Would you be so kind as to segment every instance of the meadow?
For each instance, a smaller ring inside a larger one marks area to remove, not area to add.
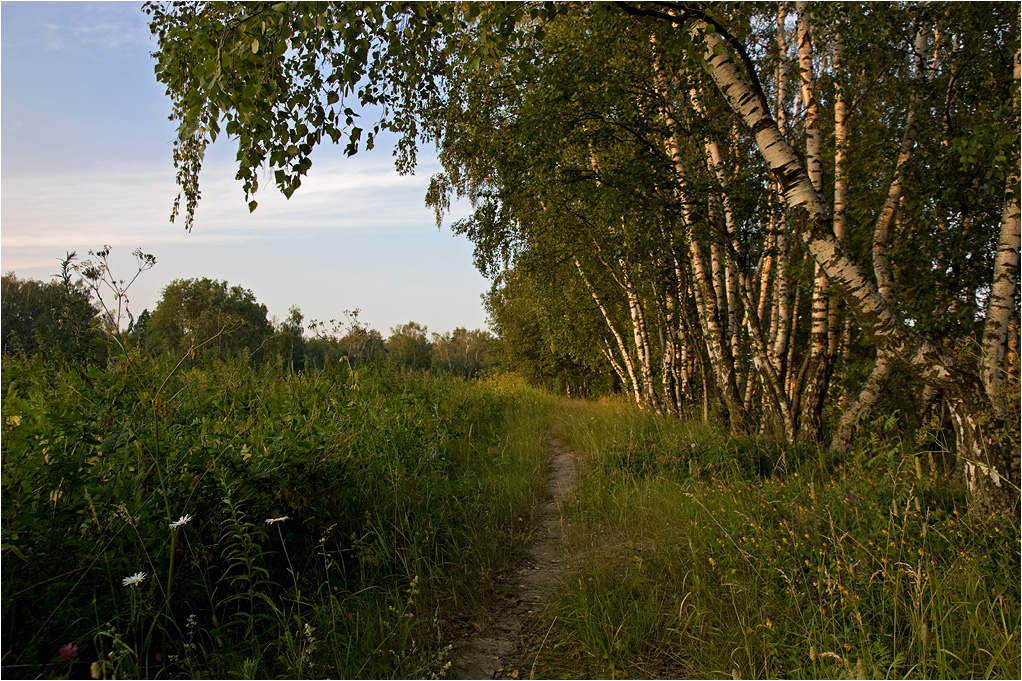
[[[185,678],[427,677],[443,675],[449,651],[443,628],[451,615],[477,609],[495,572],[505,568],[531,521],[530,513],[543,489],[544,451],[541,440],[552,400],[511,377],[482,382],[342,364],[297,375],[268,364],[252,368],[244,357],[176,365],[172,360],[122,356],[107,369],[60,366],[37,359],[5,358],[3,376],[3,668],[4,677]]]
[[[1020,664],[1020,530],[1017,518],[972,519],[950,453],[933,437],[906,437],[891,414],[866,425],[852,455],[839,458],[815,447],[787,446],[757,437],[730,438],[706,423],[658,417],[619,400],[558,400],[508,373],[480,380],[343,362],[298,374],[272,362],[254,366],[244,358],[175,361],[127,354],[99,369],[52,363],[37,357],[6,357],[3,374],[3,675],[58,678],[442,678],[450,667],[453,624],[491,607],[497,576],[511,568],[532,524],[552,440],[571,450],[579,465],[579,485],[564,508],[565,581],[534,618],[519,667],[546,678],[840,678],[1016,678]]]

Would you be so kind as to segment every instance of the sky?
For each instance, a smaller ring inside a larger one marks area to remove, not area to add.
[[[321,148],[313,154],[313,165],[301,188],[287,201],[268,181],[262,182],[257,211],[249,213],[233,160],[236,149],[224,135],[208,150],[200,181],[202,195],[192,232],[168,220],[177,190],[172,159],[175,128],[169,120],[170,100],[153,73],[155,48],[139,2],[1,2],[0,11],[0,270],[25,278],[50,280],[68,250],[82,257],[109,244],[114,275],[127,280],[136,274],[132,251],[138,248],[157,257],[157,267],[140,275],[128,293],[133,314],[155,307],[165,286],[176,278],[209,277],[250,289],[274,318],[283,319],[292,305],[299,305],[307,321],[345,320],[345,311],[360,310],[359,320],[387,335],[392,327],[413,320],[438,333],[460,328],[487,328],[481,297],[490,285],[473,267],[472,244],[447,227],[467,210],[458,206],[439,231],[424,198],[430,175],[440,169],[434,155],[423,149],[416,174],[402,177],[394,171],[390,144],[346,159],[338,146]]]

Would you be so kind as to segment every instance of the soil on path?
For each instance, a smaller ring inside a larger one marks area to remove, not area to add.
[[[514,668],[510,666],[523,652],[523,626],[532,613],[543,605],[546,595],[561,579],[563,568],[561,553],[562,520],[560,507],[576,485],[577,470],[571,454],[556,443],[548,440],[551,454],[547,469],[548,496],[538,507],[534,532],[523,548],[523,557],[510,576],[512,589],[506,597],[495,602],[482,621],[469,624],[454,645],[448,678],[461,679],[529,678],[531,670]]]

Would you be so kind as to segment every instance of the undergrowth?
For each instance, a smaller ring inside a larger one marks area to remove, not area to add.
[[[538,676],[600,678],[902,678],[1018,678],[1020,662],[1020,530],[1017,517],[973,521],[964,511],[964,489],[942,472],[941,452],[928,452],[903,439],[887,418],[869,425],[854,454],[840,461],[813,448],[783,446],[755,438],[728,438],[705,425],[655,417],[618,402],[562,402],[555,429],[562,442],[579,455],[580,479],[576,495],[565,508],[566,584],[534,629],[546,642],[538,653]]]
[[[5,358],[3,371],[2,442],[3,673],[5,677],[190,678],[425,677],[443,675],[448,662],[448,620],[457,609],[472,608],[480,587],[505,568],[542,489],[544,461],[540,434],[547,426],[551,400],[508,377],[480,383],[373,367],[336,366],[298,375],[268,365],[254,369],[243,359],[211,361],[187,368],[173,360],[121,355],[106,368],[80,369],[34,359]]]

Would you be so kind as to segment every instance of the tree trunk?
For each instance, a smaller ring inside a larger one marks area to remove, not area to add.
[[[914,70],[917,89],[912,94],[907,112],[901,145],[887,196],[874,227],[873,244],[873,263],[879,293],[890,306],[894,304],[894,280],[890,261],[887,254],[889,227],[899,204],[902,192],[902,178],[905,165],[911,157],[917,134],[917,118],[922,99],[917,88],[925,81],[923,65],[926,59],[927,44],[925,31],[920,27],[915,40],[915,65]],[[846,451],[857,429],[861,415],[870,409],[880,394],[893,370],[893,360],[878,349],[878,357],[872,372],[857,398],[844,412],[839,427],[832,440],[831,448],[837,451]]]
[[[1009,399],[1018,402],[1017,384],[1013,396],[1004,395],[1008,374],[1005,365],[1005,356],[1008,345],[1010,322],[1017,311],[1020,261],[1020,209],[1017,191],[1020,179],[1019,155],[1016,147],[1012,171],[1007,181],[999,242],[995,258],[993,279],[987,307],[987,316],[982,337],[982,379],[987,392],[996,403]],[[1020,66],[1020,52],[1016,51],[1014,71],[1015,85],[1014,104],[1017,129],[1020,124],[1019,86],[1022,73]]]
[[[835,236],[839,242],[843,242],[847,224],[847,177],[845,164],[847,156],[848,138],[848,114],[843,81],[844,43],[839,31],[833,41],[833,76],[835,83],[835,99],[834,112],[835,120],[834,133],[835,149],[834,172],[833,227]],[[828,329],[828,354],[834,362],[838,354],[840,334],[840,299],[834,296],[830,302]]]
[[[776,188],[776,197],[771,194],[771,204],[776,200],[780,205],[775,207],[772,217],[775,221],[776,265],[777,272],[774,289],[776,326],[772,321],[772,344],[770,351],[774,367],[779,376],[785,377],[789,367],[788,356],[792,313],[787,271],[788,261],[788,224],[784,208],[784,197],[778,181],[771,184]],[[779,55],[776,73],[776,97],[775,101],[776,123],[780,131],[785,131],[787,113],[785,104],[787,77],[787,45],[785,36],[786,4],[782,1],[778,6],[777,32],[776,39]]]
[[[797,410],[800,439],[812,443],[818,442],[822,434],[822,412],[831,374],[832,364],[828,349],[829,302],[827,292],[828,284],[826,274],[818,263],[814,263],[814,283],[812,291],[811,316],[810,357],[799,385],[801,407]],[[815,84],[811,23],[808,3],[802,0],[796,4],[797,16],[798,44],[801,88],[800,93],[803,106],[803,126],[805,131],[807,172],[813,188],[818,194],[823,192],[822,134],[819,123],[819,104]]]
[[[707,269],[702,247],[694,237],[692,226],[693,220],[688,208],[691,204],[686,194],[688,190],[687,171],[681,151],[681,131],[676,120],[667,78],[661,63],[654,58],[654,74],[656,87],[661,99],[661,110],[666,120],[669,132],[665,144],[675,170],[676,188],[682,207],[682,218],[689,247],[689,260],[693,275],[693,284],[699,319],[709,358],[710,368],[715,373],[716,382],[725,406],[722,414],[733,433],[746,432],[746,415],[743,402],[737,388],[734,361],[725,337],[720,308],[717,304],[717,293],[711,274]]]
[[[625,291],[632,323],[633,335],[642,383],[645,394],[644,401],[653,408],[656,413],[663,413],[654,385],[652,367],[652,354],[644,315],[638,295],[632,283],[626,262],[620,258],[619,263],[621,270],[621,283]]]
[[[629,379],[629,388],[633,393],[635,401],[640,408],[644,408],[639,382],[636,377],[635,369],[628,349],[601,299],[585,274],[578,259],[574,258],[575,265],[582,279],[601,312],[610,331],[614,338],[624,366],[627,370],[627,375]]]
[[[761,154],[782,187],[792,223],[792,230],[843,297],[860,326],[881,351],[894,357],[913,375],[942,389],[955,404],[957,435],[961,460],[969,465],[969,506],[980,514],[995,510],[1010,511],[1017,504],[1018,470],[1004,453],[1007,446],[994,441],[992,428],[983,422],[981,415],[990,411],[990,402],[976,373],[961,365],[952,353],[941,344],[918,334],[901,322],[862,267],[847,254],[832,232],[828,211],[821,195],[813,187],[804,165],[781,134],[760,91],[751,85],[731,57],[727,47],[702,19],[690,19],[689,27],[692,38],[705,44],[704,57],[711,67],[711,77],[728,103],[750,130]]]
[[[847,453],[854,437],[861,417],[872,407],[893,371],[894,363],[892,359],[883,355],[879,355],[869,377],[860,391],[856,400],[844,410],[838,428],[833,437],[830,444],[830,449],[842,453]]]

